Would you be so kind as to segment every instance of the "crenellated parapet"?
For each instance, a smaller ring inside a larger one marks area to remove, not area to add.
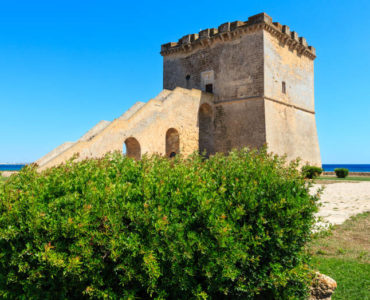
[[[243,34],[247,34],[259,30],[265,30],[278,39],[283,46],[287,45],[292,51],[295,49],[298,55],[304,55],[313,60],[316,58],[315,48],[309,45],[304,37],[299,37],[298,33],[290,30],[290,28],[286,25],[282,25],[277,22],[273,22],[271,17],[265,13],[261,13],[256,15],[249,17],[247,21],[243,22],[242,21],[228,22],[221,25],[217,28],[206,29],[201,31],[198,33],[186,35],[175,42],[168,43],[161,46],[161,55],[164,56],[171,55],[177,53],[185,53],[190,52],[196,49],[212,45],[214,42],[232,40]]]

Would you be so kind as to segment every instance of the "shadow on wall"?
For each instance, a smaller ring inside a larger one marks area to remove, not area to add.
[[[177,130],[173,128],[171,128],[167,130],[166,135],[166,156],[169,157],[173,157],[180,153],[180,139],[179,134]]]
[[[209,104],[205,103],[200,106],[198,114],[199,134],[199,151],[201,154],[206,153],[206,156],[208,156],[215,153],[214,144],[214,139],[213,116],[213,112],[212,108]]]

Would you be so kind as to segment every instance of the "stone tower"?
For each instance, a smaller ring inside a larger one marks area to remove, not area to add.
[[[210,153],[219,152],[227,152],[233,148],[250,147],[260,147],[267,143],[269,150],[280,155],[286,154],[290,160],[299,157],[305,162],[315,165],[321,166],[320,154],[315,120],[314,97],[314,69],[315,49],[307,44],[306,40],[288,27],[272,21],[271,17],[263,13],[251,17],[245,22],[238,21],[223,24],[216,28],[202,30],[197,34],[186,35],[177,42],[162,45],[161,52],[163,59],[163,89],[173,90],[177,87],[189,89],[197,89],[213,94],[213,107],[207,108],[211,111],[212,125],[203,125],[203,121],[199,118],[199,148]]]
[[[315,121],[313,63],[315,56],[315,49],[307,44],[306,40],[288,27],[273,22],[269,16],[263,13],[251,17],[245,22],[238,21],[223,24],[216,29],[206,29],[196,34],[186,35],[177,42],[162,45],[161,49],[164,65],[163,82],[164,90],[158,95],[145,103],[138,102],[122,115],[112,121],[101,121],[75,142],[66,142],[36,161],[40,171],[63,163],[78,154],[78,160],[100,157],[111,151],[124,151],[127,156],[139,159],[145,154],[159,154],[172,157],[178,154],[185,156],[197,151],[209,153],[224,152],[243,147],[258,148],[267,144],[270,151],[282,155],[286,154],[289,160],[299,157],[310,164],[321,166],[320,155]]]

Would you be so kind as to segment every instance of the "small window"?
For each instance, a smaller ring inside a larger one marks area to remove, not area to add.
[[[282,93],[286,94],[286,83],[284,80],[282,83]]]
[[[211,84],[206,84],[205,89],[206,92],[209,93],[213,93],[213,85]]]
[[[191,88],[190,81],[190,77],[191,77],[188,73],[185,78],[186,78],[185,88],[190,89]]]

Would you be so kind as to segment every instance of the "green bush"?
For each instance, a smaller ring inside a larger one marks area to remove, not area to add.
[[[153,157],[135,161],[116,153],[100,159],[66,164],[37,174],[36,167],[27,166],[16,176],[12,176],[0,189],[0,299],[82,299],[86,298],[133,299],[305,299],[311,274],[307,267],[304,246],[309,239],[317,206],[317,195],[311,197],[306,183],[297,168],[297,163],[286,164],[284,159],[267,154],[265,150],[259,152],[243,150],[226,156],[218,154],[208,159],[195,155],[187,159]]]
[[[302,167],[302,172],[304,177],[307,178],[312,179],[317,177],[320,176],[323,171],[323,169],[319,167],[307,165],[306,165]]]
[[[348,176],[349,172],[349,170],[345,168],[336,168],[334,171],[337,177],[340,178],[344,178]]]

